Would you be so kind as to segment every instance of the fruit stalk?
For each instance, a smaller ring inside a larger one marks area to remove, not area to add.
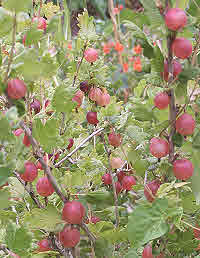
[[[19,181],[23,186],[26,191],[30,196],[34,202],[37,206],[39,208],[43,208],[43,206],[40,202],[38,198],[36,197],[34,192],[29,188],[27,186],[20,177],[20,175],[15,171],[13,172]]]

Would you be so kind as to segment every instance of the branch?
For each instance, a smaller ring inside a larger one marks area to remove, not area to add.
[[[109,12],[113,25],[115,40],[117,42],[115,43],[120,42],[120,38],[117,28],[117,24],[116,19],[114,13],[114,5],[113,0],[109,0],[108,3],[109,8]],[[123,62],[122,55],[119,51],[118,54],[118,56],[120,65],[123,67]]]
[[[68,201],[68,200],[61,191],[54,177],[51,173],[50,169],[44,160],[44,159],[40,151],[38,144],[34,138],[33,138],[31,134],[31,130],[25,125],[24,121],[22,121],[19,123],[21,128],[24,130],[26,135],[28,136],[29,140],[31,143],[33,150],[38,158],[43,168],[46,175],[47,175],[48,179],[52,185],[54,189],[57,194],[61,199],[64,203]]]
[[[72,85],[73,88],[75,84],[77,79],[80,67],[83,61],[85,51],[87,47],[87,42],[86,42],[83,48],[83,51],[82,56],[80,62],[79,61],[76,69],[76,72],[74,76],[74,79]]]
[[[104,135],[102,132],[101,137],[102,141],[104,145],[104,147],[106,151],[108,157],[109,169],[109,174],[111,175],[112,181],[112,186],[114,195],[115,209],[116,225],[117,228],[119,225],[119,216],[118,203],[118,199],[116,189],[116,187],[113,176],[112,169],[110,162],[110,156],[111,152],[108,150],[105,140]]]
[[[4,80],[4,84],[8,83],[7,82],[10,69],[10,68],[13,58],[14,51],[16,39],[16,32],[17,26],[16,15],[16,11],[14,15],[13,27],[12,42],[11,52],[10,52],[8,64]]]
[[[85,232],[88,236],[90,240],[94,243],[96,241],[96,237],[92,234],[94,233],[91,233],[86,225],[87,224],[82,223],[80,226]]]
[[[200,31],[199,33],[198,39],[196,45],[194,49],[194,53],[193,54],[191,63],[193,67],[196,63],[197,55],[200,44]]]
[[[14,172],[15,175],[19,181],[24,187],[26,191],[30,196],[34,202],[37,206],[39,208],[44,208],[43,206],[35,195],[35,193],[30,189],[26,186],[25,182],[21,179],[19,174],[15,171]]]
[[[99,133],[105,129],[103,128],[102,128],[98,129],[98,130],[94,132],[81,142],[79,146],[78,146],[70,153],[65,157],[58,162],[53,166],[56,168],[60,166],[60,164],[61,164],[66,160],[68,159],[75,153],[88,141],[92,138]]]
[[[172,138],[175,133],[176,129],[175,130],[176,113],[175,98],[174,89],[170,89],[169,91],[168,89],[168,95],[170,96],[169,113],[170,128],[169,141],[169,150],[170,148],[169,155],[169,162],[173,162],[174,158],[174,145],[172,139]],[[168,60],[169,74],[168,85],[170,85],[173,81],[173,68],[172,63],[173,59],[172,48],[172,44],[176,36],[176,33],[173,32],[172,34],[171,32],[167,38],[168,54]]]

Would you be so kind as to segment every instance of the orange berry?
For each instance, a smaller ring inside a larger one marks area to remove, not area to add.
[[[71,50],[72,48],[72,44],[70,42],[67,47],[67,48]]]
[[[120,11],[124,8],[122,4],[121,3],[118,7]]]
[[[123,66],[123,71],[124,73],[128,72],[128,63],[124,63]]]
[[[115,15],[119,14],[120,10],[116,7],[114,9],[114,15]]]
[[[142,65],[137,63],[134,63],[133,65],[133,69],[138,72],[141,72],[142,70]]]
[[[142,48],[139,44],[133,48],[133,50],[136,54],[140,54],[142,52]]]
[[[109,54],[111,49],[110,48],[108,45],[109,44],[104,44],[103,49],[104,54]]]
[[[119,52],[122,52],[124,50],[124,46],[119,42],[117,42],[115,46],[115,50]]]

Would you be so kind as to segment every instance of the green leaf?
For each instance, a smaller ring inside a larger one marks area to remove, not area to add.
[[[41,228],[48,231],[54,231],[57,225],[63,222],[61,218],[61,214],[59,212],[56,208],[56,207],[52,205],[47,205],[49,206],[44,209],[40,209],[36,208],[34,209],[30,212],[25,214],[24,221],[30,228],[35,229],[39,229]]]
[[[142,128],[141,128],[137,126],[131,125],[129,126],[128,126],[126,130],[126,134],[133,140],[139,143],[143,142],[148,136],[148,134],[144,132]]]
[[[0,197],[0,201],[1,207],[0,205],[0,210],[6,208],[8,208],[10,205],[9,201],[10,195],[9,191],[8,190],[4,188],[4,189],[1,190]]]
[[[32,27],[27,31],[25,35],[26,35],[25,45],[28,46],[36,43],[41,39],[43,35],[43,31],[42,30],[38,30],[37,27],[38,26],[34,23]]]
[[[79,37],[85,41],[92,40],[97,40],[98,38],[98,37],[95,30],[94,21],[92,16],[90,17],[89,18],[88,11],[85,9],[83,13],[78,15],[78,19],[79,23],[78,25],[80,28],[79,33]]]
[[[0,141],[3,141],[8,140],[12,138],[14,138],[13,134],[12,134],[10,125],[8,120],[1,112],[0,117]]]
[[[97,204],[106,203],[111,205],[112,203],[113,205],[113,197],[111,193],[106,191],[98,191],[94,192],[91,192],[86,195],[85,198],[89,203],[93,204]]]
[[[136,171],[136,174],[142,176],[144,175],[146,170],[147,170],[149,164],[147,160],[143,159],[138,159],[134,164],[133,166]]]
[[[162,18],[160,13],[154,1],[142,0],[141,1],[142,5],[144,6],[145,12],[150,22],[151,26],[153,29],[160,28],[160,26],[164,24],[164,22],[163,18]]]
[[[155,58],[151,60],[151,62],[152,68],[151,68],[153,72],[161,73],[163,70],[164,58],[162,53],[159,47],[157,46],[155,46],[154,49],[154,54]]]
[[[52,103],[53,108],[58,112],[61,112],[70,113],[75,106],[77,105],[75,101],[74,103],[72,100],[73,96],[73,90],[69,87],[64,86],[66,85],[62,85],[58,87],[57,87],[54,94],[53,98]]]
[[[134,108],[133,111],[134,115],[136,120],[141,121],[151,121],[154,117],[153,111],[145,106],[146,105],[137,103]]]
[[[28,252],[28,250],[31,246],[32,241],[32,237],[28,230],[28,229],[23,226],[20,227],[13,223],[8,223],[6,230],[5,240],[7,245],[9,249],[16,253],[20,255],[26,255]]]
[[[200,132],[196,132],[198,133],[194,135],[192,143],[192,147],[196,149],[200,149]]]
[[[192,190],[195,196],[196,200],[196,205],[200,205],[200,190],[199,186],[200,178],[200,167],[199,158],[200,152],[198,150],[194,150],[192,156],[192,162],[194,167],[194,171],[193,175],[191,179],[192,186]]]
[[[134,12],[133,10],[126,8],[124,8],[120,13],[120,22],[122,22],[122,23],[126,21],[129,21],[134,23],[142,29],[143,25],[144,24],[148,24],[148,18],[143,14],[138,12]]]
[[[1,6],[0,9],[0,25],[1,23],[0,30],[0,36],[4,36],[8,34],[12,31],[13,21],[13,20],[9,12],[3,8]]]
[[[14,0],[4,0],[3,3],[3,7],[5,7],[5,8],[10,10],[13,11],[17,12],[28,11],[28,9],[32,7],[32,0],[16,0],[18,1]]]
[[[166,199],[158,199],[153,202],[152,206],[150,205],[140,205],[133,210],[132,214],[130,214],[128,223],[127,227],[128,231],[128,235],[129,241],[133,243],[135,247],[138,247],[143,245],[151,240],[158,238],[165,234],[168,230],[168,225],[165,221],[164,216],[166,214],[164,214],[167,210],[168,204]]]
[[[12,171],[13,168],[10,166],[0,166],[0,186],[7,182],[8,178],[12,173],[13,169]]]
[[[132,257],[136,258],[140,258],[139,257],[135,249],[136,248],[132,249],[129,249],[128,253],[123,257],[126,258],[134,258]]]
[[[40,119],[35,119],[33,125],[33,131],[32,129],[33,135],[36,139],[39,142],[46,152],[51,152],[56,145],[57,145],[58,141],[57,131],[59,127],[57,124],[59,122],[55,119],[53,119],[47,120],[47,121],[45,125],[43,125]]]

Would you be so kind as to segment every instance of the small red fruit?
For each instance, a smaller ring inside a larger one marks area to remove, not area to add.
[[[118,52],[123,52],[124,48],[124,46],[119,42],[117,42],[115,46],[115,50]]]
[[[181,74],[182,68],[182,67],[180,63],[178,61],[174,60],[172,61],[173,73],[173,78],[176,79],[177,79],[177,78],[179,74],[180,72]],[[168,81],[169,73],[169,68],[168,63],[166,60],[164,63],[164,72],[160,74],[163,76],[163,77],[165,81]]]
[[[125,176],[122,181],[122,187],[123,189],[128,191],[131,190],[133,185],[136,185],[136,181],[134,177],[132,176]]]
[[[44,252],[52,250],[52,248],[50,246],[48,239],[43,239],[38,242],[38,247],[37,251],[40,252]]]
[[[42,17],[33,17],[32,22],[37,23],[37,28],[42,30],[46,30],[47,24],[46,25],[46,20]]]
[[[127,64],[129,63],[123,63],[123,71],[124,73],[128,72],[129,65]]]
[[[144,194],[146,198],[149,202],[153,202],[155,200],[155,196],[161,184],[162,183],[158,180],[154,180],[145,185],[144,190]]]
[[[71,137],[69,140],[69,145],[68,143],[67,149],[69,150],[73,147],[74,141]]]
[[[186,159],[182,159],[174,161],[173,166],[173,172],[176,178],[180,180],[186,180],[190,178],[193,174],[194,168],[192,162]]]
[[[83,205],[80,202],[76,201],[67,201],[69,202],[65,203],[62,213],[62,219],[71,224],[81,224],[84,216],[85,216],[85,209]]]
[[[6,183],[0,186],[0,190],[4,188],[4,187],[9,185],[7,181]]]
[[[121,171],[117,174],[118,181],[121,182],[126,175],[125,172]]]
[[[42,170],[43,170],[43,168],[40,162],[38,161],[36,164],[36,168]]]
[[[39,178],[39,180],[37,182],[36,187],[38,194],[42,196],[47,197],[53,194],[54,193],[54,189],[50,182],[49,181],[47,177],[48,176],[46,176]]]
[[[63,245],[65,247],[70,248],[74,247],[79,243],[80,239],[80,233],[78,229],[74,228],[70,227],[72,226],[68,226],[66,227],[59,233],[59,237],[58,237],[60,241]]]
[[[96,49],[92,48],[88,48],[85,52],[84,54],[84,58],[87,59],[85,60],[91,63],[95,62],[98,58],[98,53]]]
[[[96,100],[97,104],[103,107],[107,106],[110,102],[110,95],[107,93],[101,93],[101,94],[97,96]]]
[[[190,41],[189,40],[182,37],[178,38],[177,38],[173,41],[172,46],[172,50],[175,56],[179,58],[184,59],[188,58],[192,53],[192,45]]]
[[[96,216],[92,216],[90,220],[91,222],[91,223],[95,224],[101,221],[101,219],[100,218]]]
[[[182,114],[176,121],[176,128],[177,132],[181,133],[179,134],[186,136],[184,135],[189,135],[193,134],[195,127],[195,121],[191,115],[186,113]]]
[[[88,81],[84,81],[80,83],[80,90],[85,93],[87,93],[89,90],[89,86]]]
[[[167,108],[170,102],[170,99],[167,93],[165,92],[160,92],[162,93],[158,93],[155,97],[154,100],[154,104],[158,109],[162,110]]]
[[[102,178],[102,182],[106,185],[111,185],[112,183],[112,176],[108,173],[107,173],[103,175]]]
[[[169,143],[165,140],[161,138],[160,138],[155,137],[151,139],[149,149],[150,147],[150,151],[152,155],[158,158],[164,157],[168,155],[169,153]]]
[[[98,124],[99,120],[97,118],[97,112],[95,112],[89,111],[86,116],[86,118],[89,124],[93,124],[94,125]]]
[[[198,229],[195,229],[193,228],[193,233],[194,233],[194,236],[195,238],[200,240],[200,226],[198,224],[195,225],[196,228]],[[199,229],[199,230],[198,230]]]
[[[142,256],[142,258],[153,258],[152,250],[152,246],[149,244],[148,244],[144,247],[143,251]]]
[[[8,96],[13,99],[18,99],[22,98],[26,95],[27,89],[27,88],[23,81],[16,78],[17,79],[12,79],[8,81],[7,92]]]
[[[121,191],[122,192],[123,189],[121,184],[118,180],[117,182],[115,182],[116,192],[118,195]]]
[[[186,25],[187,21],[187,16],[183,10],[179,8],[170,8],[165,15],[165,23],[169,30],[176,31],[182,28]]]
[[[115,132],[111,132],[108,137],[109,144],[113,146],[114,147],[119,147],[122,143],[122,138],[120,134],[116,134]]]
[[[34,110],[35,114],[39,113],[41,109],[41,104],[39,100],[38,99],[34,99],[32,103],[30,105],[30,109],[33,110]]]
[[[93,87],[92,87],[89,92],[89,98],[93,101],[97,101],[97,100],[102,94],[102,93],[101,89]]]
[[[38,175],[38,171],[37,168],[34,163],[28,161],[24,163],[25,171],[22,175],[21,173],[20,176],[25,182],[33,182]]]
[[[19,137],[22,133],[24,133],[23,129],[19,128],[20,129],[17,129],[13,132],[15,136]]]
[[[31,142],[30,142],[28,137],[25,133],[23,140],[23,144],[27,147],[29,147],[31,144]]]
[[[114,169],[118,169],[122,167],[123,163],[124,163],[122,159],[117,157],[113,157],[110,162],[111,163],[111,167]]]

